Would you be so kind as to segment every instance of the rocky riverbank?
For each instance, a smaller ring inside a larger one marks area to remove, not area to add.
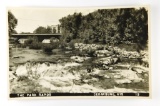
[[[148,57],[146,52],[139,53],[135,51],[127,51],[124,49],[119,49],[118,47],[114,47],[102,45],[75,43],[75,50],[82,54],[78,55],[73,53],[75,52],[70,50],[69,54],[63,53],[59,50],[60,51],[55,54],[45,58],[49,59],[53,59],[55,62],[50,62],[51,60],[47,62],[44,61],[37,61],[36,58],[31,60],[27,62],[13,63],[10,66],[9,72],[10,86],[10,93],[21,93],[44,92],[102,92],[106,91],[121,92],[148,92],[149,86],[149,73],[148,62]],[[22,60],[22,58],[16,58],[20,56],[14,55],[10,59],[14,61],[19,59]],[[39,60],[38,55],[35,54],[41,52],[35,52],[31,51],[37,58]],[[27,61],[25,53],[27,50],[24,52],[23,50],[23,56]],[[145,61],[145,65],[141,64]],[[43,54],[40,54],[41,59]],[[59,59],[55,58],[58,57]],[[34,58],[34,56],[31,57]],[[57,59],[57,61],[54,60]]]

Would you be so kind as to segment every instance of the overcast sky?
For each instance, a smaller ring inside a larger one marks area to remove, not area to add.
[[[91,8],[93,9],[89,8],[85,9],[83,8],[75,9],[77,8],[72,9],[74,8],[53,8],[55,9],[51,8],[10,8],[9,10],[11,11],[18,20],[18,24],[15,29],[18,33],[25,32],[33,32],[38,26],[42,26],[46,27],[48,25],[55,25],[59,24],[59,19],[61,19],[61,18],[70,14],[73,14],[75,12],[82,12],[83,15],[85,15],[96,10],[97,9]]]

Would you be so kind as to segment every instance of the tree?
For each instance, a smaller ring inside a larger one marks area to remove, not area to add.
[[[46,33],[46,28],[42,26],[40,26],[34,30],[33,33],[39,34],[43,34]]]
[[[52,33],[52,28],[49,26],[47,26],[45,33],[50,34]]]
[[[40,26],[34,30],[33,33],[40,34],[47,34],[45,33],[49,34],[56,33],[56,29],[54,27],[53,30],[52,30],[51,26],[47,26],[47,28],[43,27],[44,26]]]
[[[83,16],[82,15],[81,13],[75,13],[66,17],[63,17],[63,18],[59,20],[61,24],[60,24],[62,31],[63,38],[66,42],[70,42],[74,39],[80,39],[80,41],[84,41],[86,43],[104,43],[116,45],[124,42],[125,43],[127,42],[139,44],[143,44],[147,43],[148,37],[148,14],[146,9],[144,8],[138,8],[140,9],[132,8],[123,8],[121,9],[99,9],[93,12]]]
[[[53,28],[53,33],[56,33],[56,28]]]
[[[58,23],[58,33],[60,33],[60,25]]]
[[[136,11],[136,15],[135,19],[136,21],[135,34],[137,37],[136,42],[140,44],[146,44],[148,39],[148,15],[147,17],[148,14],[146,9],[144,8],[140,8],[140,9]]]
[[[13,33],[17,33],[16,30],[14,30],[17,24],[18,24],[18,20],[16,18],[11,12],[12,11],[8,11],[8,26],[9,36]]]
[[[50,40],[51,43],[58,43],[59,41],[60,40],[54,37],[51,37]]]
[[[72,15],[68,15],[67,17],[63,17],[63,18],[59,20],[61,24],[62,29],[63,28],[62,32],[63,31],[62,33],[67,36],[71,36],[72,34],[72,38],[75,39],[79,37],[78,35],[80,34],[78,32],[81,25],[81,21],[82,15],[81,13],[75,13]]]

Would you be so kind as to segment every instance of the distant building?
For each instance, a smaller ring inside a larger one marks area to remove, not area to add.
[[[41,42],[44,43],[51,43],[50,40],[51,39],[45,39]]]

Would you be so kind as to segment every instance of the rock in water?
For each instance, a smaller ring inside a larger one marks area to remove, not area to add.
[[[95,50],[95,55],[98,57],[102,57],[107,56],[107,57],[112,55],[114,54],[110,51],[106,50],[97,50],[96,52]]]
[[[26,66],[21,65],[17,67],[16,72],[17,76],[28,76],[28,72]]]
[[[109,65],[114,64],[118,62],[118,58],[108,57],[106,58],[102,58],[96,61],[96,63],[104,65]]]
[[[86,57],[74,56],[69,57],[76,62],[79,63],[81,63],[86,60],[90,58],[88,57]]]
[[[143,79],[138,77],[138,75],[136,74],[137,73],[131,70],[123,70],[123,72],[122,70],[120,74],[123,75],[121,76],[128,79],[134,82],[138,82],[143,81]]]
[[[118,62],[118,58],[113,58],[113,62],[116,63]]]
[[[131,83],[132,81],[128,79],[119,79],[114,81],[118,84]]]

